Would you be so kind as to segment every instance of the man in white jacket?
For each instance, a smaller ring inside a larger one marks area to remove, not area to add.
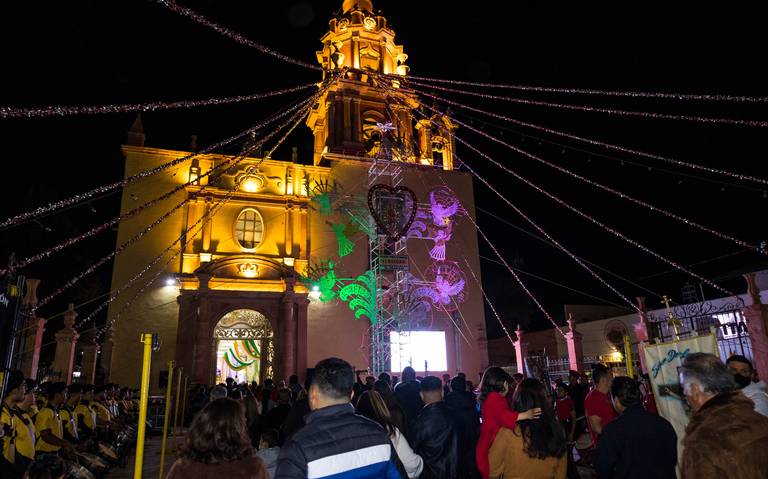
[[[755,382],[755,372],[751,361],[746,357],[739,355],[732,355],[726,362],[728,367],[734,375],[737,384],[745,396],[752,400],[755,405],[755,411],[765,416],[768,416],[768,394],[765,389],[761,386],[765,383]]]

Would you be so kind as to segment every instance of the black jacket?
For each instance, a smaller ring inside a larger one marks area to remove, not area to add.
[[[639,405],[628,408],[615,420],[605,426],[600,437],[595,464],[596,470],[601,479],[676,479],[675,467],[677,462],[677,436],[671,424],[662,417],[648,413]]]
[[[476,408],[477,404],[476,398],[474,394],[468,391],[456,391],[445,395],[444,402],[451,409],[457,431],[458,439],[458,449],[461,453],[459,464],[459,477],[469,479],[480,477],[476,467],[475,452],[480,432],[480,425],[479,414]]]
[[[424,406],[424,404],[420,396],[420,382],[416,380],[401,382],[395,388],[395,396],[405,416],[406,427],[409,432],[414,421]]]
[[[424,462],[424,469],[419,479],[445,479],[464,478],[459,475],[459,466],[460,460],[458,434],[452,415],[456,414],[442,401],[424,407],[414,422],[411,431],[410,444],[415,452],[421,456]]]
[[[364,417],[355,414],[351,404],[347,403],[327,407],[316,410],[306,416],[306,425],[292,436],[281,449],[274,479],[303,479],[309,477],[311,471],[313,477],[322,477],[346,474],[342,477],[395,479],[403,479],[401,463],[388,436],[378,424]],[[321,459],[327,460],[324,464]]]

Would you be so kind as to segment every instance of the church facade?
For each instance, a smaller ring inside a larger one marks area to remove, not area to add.
[[[339,17],[332,19],[317,58],[326,75],[342,74],[312,107],[305,123],[315,135],[312,165],[299,164],[296,160],[248,157],[222,175],[204,175],[232,157],[202,153],[170,169],[128,185],[122,194],[122,214],[181,185],[187,185],[173,195],[119,224],[119,245],[183,201],[183,206],[115,259],[112,289],[122,286],[160,254],[164,258],[155,268],[161,267],[171,258],[163,274],[124,308],[141,284],[127,291],[110,304],[109,317],[119,316],[103,345],[102,364],[112,382],[129,385],[138,384],[140,371],[139,334],[156,331],[163,342],[153,357],[151,388],[158,391],[163,373],[172,359],[194,383],[210,384],[230,376],[241,380],[285,379],[296,373],[301,379],[318,360],[331,356],[342,357],[360,370],[395,370],[410,364],[420,373],[464,372],[473,380],[488,363],[471,175],[454,169],[453,123],[425,109],[423,117],[413,113],[419,101],[395,80],[382,87],[376,74],[403,76],[408,74],[407,58],[384,17],[375,14],[370,1],[345,1]],[[134,130],[124,148],[126,177],[192,153],[145,147],[142,133]],[[387,238],[369,212],[389,200],[372,196],[371,189],[392,193],[403,211],[404,238]],[[372,364],[378,338],[386,340],[386,361]]]

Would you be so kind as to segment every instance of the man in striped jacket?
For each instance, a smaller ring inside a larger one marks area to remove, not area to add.
[[[365,479],[369,478],[394,479],[403,479],[402,467],[388,436],[378,424],[361,416],[356,415],[350,400],[355,379],[353,369],[346,361],[336,358],[328,358],[317,363],[309,393],[309,403],[312,411],[306,418],[306,425],[287,441],[280,452],[275,479]]]

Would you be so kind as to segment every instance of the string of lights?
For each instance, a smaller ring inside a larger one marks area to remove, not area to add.
[[[121,222],[128,219],[166,199],[194,184],[202,184],[201,180],[209,176],[218,177],[218,172],[233,167],[233,163],[244,154],[240,153],[215,166],[206,172],[179,185],[167,192],[131,210],[123,215],[118,216],[79,235],[70,238],[52,247],[18,262],[8,269],[0,269],[0,274],[19,269],[46,258],[70,246],[104,231]],[[295,108],[283,110],[268,120],[270,123],[284,116]],[[314,98],[308,98],[296,106],[305,106],[310,103]],[[175,207],[180,208],[186,200]],[[204,190],[207,185],[203,185],[200,192]]]
[[[768,255],[768,251],[764,251],[758,246],[727,234],[713,229],[689,219],[631,196],[586,177],[578,174],[566,168],[532,154],[495,137],[466,123],[452,117],[451,120],[464,127],[488,139],[504,146],[515,152],[597,188],[655,212],[710,234],[721,239],[729,241],[759,253]]]
[[[477,126],[483,131],[496,130],[499,137],[515,136],[519,136],[521,144],[531,140],[540,146],[544,144],[560,148],[561,155],[565,155],[567,151],[581,153],[589,165],[593,159],[604,159],[618,164],[622,167],[628,165],[651,172],[659,172],[675,176],[677,184],[682,184],[687,180],[695,180],[716,185],[721,192],[730,189],[736,189],[759,193],[764,198],[768,198],[768,189],[750,186],[742,183],[737,183],[679,171],[657,166],[651,166],[647,163],[643,163],[582,148],[545,138],[541,136],[525,133],[520,130],[487,121],[462,111],[457,110],[452,113],[467,120],[470,125]]]
[[[536,185],[477,149],[467,142],[461,139],[457,135],[456,140],[460,142],[484,158],[490,161],[503,170],[511,174],[528,185],[556,202],[581,216],[606,231],[639,249],[676,268],[728,295],[735,295],[726,289],[656,252],[603,223]],[[465,167],[469,169],[472,174],[476,176],[493,191],[507,202],[485,179],[473,173],[469,166],[464,162]],[[635,304],[627,299],[625,296],[617,292],[613,287],[605,284],[610,288],[619,294],[619,296],[634,308],[637,308]],[[584,264],[574,255],[568,252],[569,256],[580,264]],[[534,223],[532,223],[537,229],[549,239],[552,239]],[[586,265],[583,266],[588,269]]]
[[[9,107],[0,107],[0,119],[13,118],[33,118],[78,115],[93,115],[115,113],[143,112],[193,108],[246,102],[290,93],[316,87],[316,82],[263,93],[197,100],[184,100],[169,102],[154,102],[131,104],[94,105],[82,106],[64,106],[54,105],[42,107],[25,107],[21,108]]]
[[[441,79],[409,75],[409,78],[430,83],[437,83],[512,90],[567,94],[588,95],[616,97],[645,98],[723,102],[768,103],[768,97],[715,94],[693,94],[639,91],[627,91],[554,87],[548,87],[514,84],[500,84]]]
[[[247,178],[248,174],[259,166],[265,158],[270,157],[276,149],[299,124],[312,107],[315,100],[327,91],[330,86],[338,77],[333,77],[314,95],[308,101],[304,107],[266,137],[252,147],[254,150],[260,147],[279,131],[292,122],[293,124],[267,153],[256,163],[248,167],[244,175],[236,180],[231,190],[214,204],[209,211],[196,221],[188,230],[193,230],[199,225],[200,231],[236,192]],[[147,265],[136,275],[112,294],[106,301],[101,304],[87,317],[82,320],[80,324],[86,324],[97,313],[113,301],[124,291],[129,288],[145,274],[156,264],[177,244],[186,238],[184,246],[169,259],[166,266],[172,262],[185,248],[186,244],[191,241],[196,235],[187,236],[183,234]],[[136,292],[121,308],[116,315],[109,319],[104,327],[100,328],[95,336],[95,340],[99,339],[103,334],[115,324],[120,317],[145,290],[152,284],[166,271],[164,266]]]
[[[43,307],[53,299],[68,289],[76,284],[84,277],[90,274],[145,236],[149,232],[177,211],[185,204],[196,196],[196,194],[185,199],[119,246],[112,252],[106,255],[58,288],[51,293],[39,302],[38,306],[33,309],[33,312]],[[251,152],[256,150],[260,145],[258,142],[255,146],[251,146],[240,155],[240,160],[230,166],[227,171],[235,167]],[[273,130],[260,144],[275,135],[278,130]],[[280,129],[287,125],[286,121],[280,128]],[[245,179],[247,175],[244,175],[241,179]],[[171,247],[177,243],[175,241]],[[311,106],[310,102],[307,106]]]
[[[456,102],[422,90],[413,88],[417,93],[447,104],[493,117],[525,127],[607,149],[624,153],[660,161],[710,173],[768,185],[768,179],[733,172],[717,168],[713,168],[697,164],[625,147],[564,132],[523,121],[503,115],[487,111]]]
[[[408,83],[453,93],[478,97],[490,100],[499,100],[514,103],[555,108],[567,110],[609,114],[620,116],[635,117],[650,119],[657,119],[687,121],[708,124],[724,124],[763,128],[768,127],[768,121],[758,120],[749,120],[691,115],[685,115],[629,110],[625,110],[587,105],[568,104],[544,101],[524,99],[449,88],[423,83],[415,81]]]
[[[220,34],[233,40],[240,44],[277,58],[285,62],[297,65],[314,70],[322,71],[321,67],[299,60],[295,59],[249,39],[243,35],[220,25],[210,20],[204,16],[188,8],[178,5],[174,0],[157,0],[158,3],[164,6],[174,13],[181,15],[199,24],[215,31]]]
[[[160,165],[139,172],[116,182],[100,186],[88,191],[35,209],[9,218],[0,223],[0,229],[5,229],[10,226],[18,225],[69,206],[91,200],[95,196],[103,194],[116,189],[122,188],[139,180],[156,174],[202,155],[211,153],[215,150],[256,132],[278,119],[288,114],[303,105],[305,100],[296,103],[280,113],[278,117],[273,117],[263,121],[239,133],[207,147],[200,151],[192,153]]]
[[[514,341],[511,335],[507,329],[493,304],[483,288],[481,283],[468,261],[466,257],[463,257],[465,263],[473,278],[481,292],[482,295],[486,303],[490,308],[494,316],[511,344],[514,345]]]

